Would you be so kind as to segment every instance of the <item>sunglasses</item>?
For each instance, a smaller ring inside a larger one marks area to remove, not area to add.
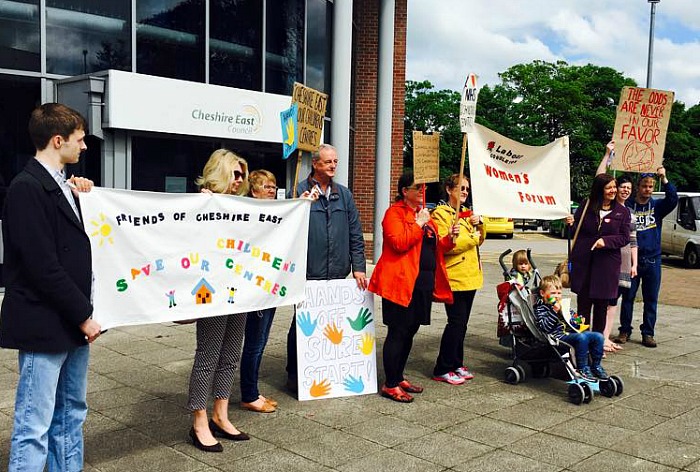
[[[641,173],[640,176],[642,178],[655,178],[656,176],[656,174],[652,173]]]
[[[469,192],[470,190],[470,188],[465,186],[461,186],[460,190],[464,192]]]
[[[417,190],[422,191],[425,187],[425,185],[421,184],[416,184],[418,185],[413,185],[405,188],[408,190]]]
[[[233,173],[234,180],[239,180],[239,179],[243,180],[245,178],[245,174],[243,172],[236,170],[234,170]]]

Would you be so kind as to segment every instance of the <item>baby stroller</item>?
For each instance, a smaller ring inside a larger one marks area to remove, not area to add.
[[[541,280],[540,274],[528,248],[527,257],[533,269],[533,276],[525,286],[511,276],[504,262],[504,258],[513,251],[509,249],[500,255],[499,262],[502,268],[505,281],[497,286],[497,292],[499,296],[499,320],[498,333],[501,338],[501,343],[512,348],[512,365],[505,369],[505,381],[510,384],[518,384],[526,379],[526,372],[522,364],[528,364],[534,378],[544,378],[550,375],[550,362],[559,362],[563,365],[569,379],[568,397],[571,402],[578,405],[592,402],[595,390],[607,397],[618,396],[623,392],[624,386],[622,379],[614,375],[607,380],[589,381],[579,377],[572,360],[573,348],[564,342],[542,332],[537,327],[533,306],[534,297]]]

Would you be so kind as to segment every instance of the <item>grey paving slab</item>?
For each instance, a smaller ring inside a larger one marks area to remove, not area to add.
[[[570,467],[572,471],[579,472],[594,472],[618,470],[631,471],[631,470],[643,472],[672,472],[680,469],[665,466],[658,463],[619,453],[612,451],[603,451]]]
[[[700,446],[684,443],[673,439],[648,432],[641,432],[615,444],[611,449],[618,452],[647,460],[671,467],[683,468],[700,459]]]
[[[384,449],[369,455],[355,462],[344,464],[338,467],[338,470],[344,472],[365,472],[369,470],[386,471],[398,470],[416,472],[439,472],[445,469],[441,466],[394,449]]]
[[[468,439],[452,435],[438,431],[396,446],[395,449],[436,464],[446,467],[452,467],[467,459],[471,460],[493,451],[494,448]]]
[[[488,454],[461,464],[456,465],[453,469],[457,471],[472,472],[474,471],[487,472],[516,471],[521,472],[556,472],[562,469],[558,466],[554,465],[502,450],[498,450]]]
[[[700,374],[700,324],[686,321],[700,317],[700,309],[660,304],[657,329],[658,349],[641,347],[638,337],[604,361],[607,371],[623,376],[626,391],[612,400],[598,395],[590,405],[575,406],[567,401],[566,385],[560,378],[532,379],[515,386],[503,383],[503,371],[511,362],[509,350],[499,345],[495,336],[496,305],[495,284],[501,281],[500,270],[493,264],[497,254],[484,251],[486,286],[477,292],[466,342],[466,362],[477,378],[458,388],[430,380],[445,320],[444,306],[433,305],[432,325],[420,328],[405,374],[426,388],[410,406],[392,402],[377,395],[299,402],[285,390],[286,338],[292,311],[288,306],[278,309],[261,369],[260,392],[279,401],[278,412],[266,415],[241,410],[238,380],[233,385],[229,414],[234,424],[251,435],[251,440],[238,443],[224,441],[222,454],[206,454],[194,448],[187,437],[191,419],[186,406],[189,375],[196,342],[194,325],[165,324],[111,329],[92,347],[88,389],[90,409],[85,427],[86,467],[90,472],[164,470],[201,472],[218,471],[302,470],[307,471],[414,470],[418,471],[559,470],[583,471],[680,470],[700,472]],[[0,470],[7,466],[17,372],[17,352],[0,349]],[[559,255],[539,259],[543,274],[550,272]],[[377,351],[380,355],[387,329],[377,325]],[[680,273],[684,278],[700,280],[700,270]],[[528,241],[504,242],[515,247]],[[635,308],[636,318],[642,310],[639,302]],[[384,380],[379,359],[379,381]]]
[[[583,444],[579,441],[552,435],[545,433],[539,433],[527,437],[505,447],[504,449],[517,454],[550,464],[563,467],[567,467],[575,464],[601,451],[598,447]]]

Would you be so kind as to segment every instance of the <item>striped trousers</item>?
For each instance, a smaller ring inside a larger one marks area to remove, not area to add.
[[[200,318],[196,323],[197,346],[189,386],[189,395],[187,407],[191,410],[205,410],[210,393],[216,399],[229,398],[235,373],[240,361],[246,320],[246,313]]]

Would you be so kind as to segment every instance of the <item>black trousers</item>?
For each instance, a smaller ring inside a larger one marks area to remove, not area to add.
[[[447,323],[444,329],[441,341],[439,354],[434,368],[433,375],[437,376],[452,372],[458,368],[464,366],[464,342],[467,330],[467,327],[476,291],[477,290],[461,291],[453,292],[454,304],[445,304],[447,319]]]
[[[432,290],[414,290],[411,301],[408,307],[401,306],[386,299],[382,299],[383,320],[388,329],[387,336],[383,349],[383,361],[385,373],[385,385],[390,388],[396,387],[404,378],[404,372],[412,347],[414,337],[422,324],[426,324],[426,318],[428,321],[432,302]]]

